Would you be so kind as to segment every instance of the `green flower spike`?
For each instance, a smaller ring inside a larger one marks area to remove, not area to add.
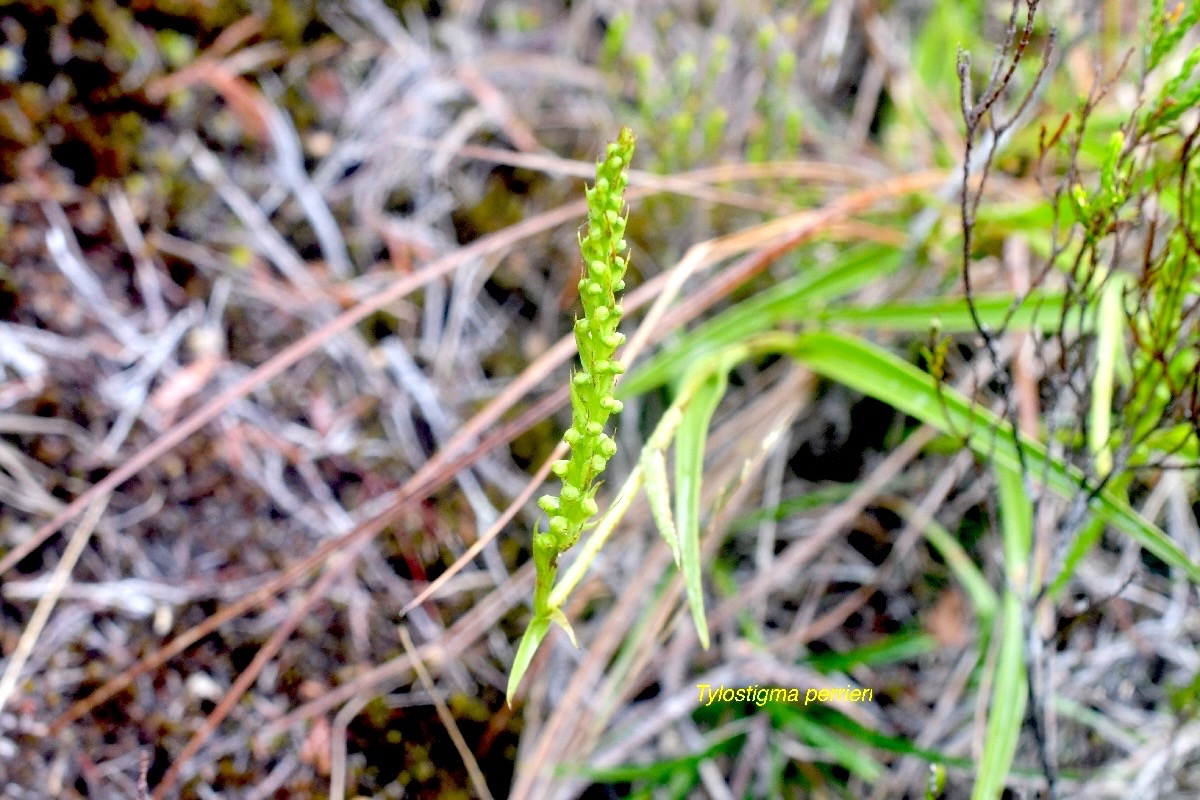
[[[519,647],[510,676],[507,694],[509,702],[552,620],[562,626],[574,642],[574,635],[562,611],[548,601],[557,575],[558,556],[574,545],[598,509],[595,499],[599,477],[617,449],[614,440],[603,432],[610,415],[621,412],[621,403],[613,396],[617,376],[625,369],[614,357],[624,338],[617,330],[623,313],[618,301],[627,271],[624,195],[635,140],[632,131],[623,127],[616,142],[609,144],[604,158],[597,163],[595,185],[586,191],[588,209],[587,232],[579,241],[584,267],[578,289],[585,315],[573,324],[581,365],[572,375],[569,386],[573,423],[562,437],[571,450],[568,458],[554,463],[550,469],[563,482],[557,498],[550,494],[539,499],[539,506],[550,516],[546,530],[534,528],[533,555],[536,571],[533,618]]]

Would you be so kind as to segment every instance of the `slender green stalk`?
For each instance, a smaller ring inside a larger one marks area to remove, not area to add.
[[[538,505],[550,516],[546,531],[534,530],[533,551],[536,573],[534,615],[513,665],[508,690],[510,700],[533,654],[553,620],[572,633],[563,614],[549,599],[557,574],[559,556],[573,546],[598,510],[595,495],[599,486],[597,480],[616,451],[616,442],[604,432],[609,416],[620,411],[623,405],[614,396],[615,381],[624,368],[614,355],[626,338],[617,331],[623,311],[617,300],[625,285],[623,280],[628,265],[626,256],[624,192],[635,140],[631,130],[625,127],[597,164],[595,185],[586,191],[588,210],[587,234],[579,239],[584,268],[578,287],[584,313],[573,325],[581,364],[573,373],[569,384],[573,422],[562,438],[571,450],[568,458],[555,462],[550,469],[562,481],[558,496],[544,495]]]
[[[616,142],[609,144],[606,157],[597,164],[596,183],[586,194],[588,205],[588,232],[579,241],[585,269],[578,286],[584,313],[573,325],[582,367],[570,377],[572,424],[563,437],[570,449],[569,457],[554,464],[551,471],[563,481],[558,497],[544,495],[538,503],[550,516],[548,531],[534,535],[534,552],[538,577],[534,613],[542,616],[557,567],[557,557],[577,542],[583,529],[598,510],[594,497],[598,485],[596,481],[617,449],[614,440],[603,432],[610,414],[620,412],[622,405],[614,396],[615,377],[625,369],[613,356],[625,337],[616,331],[623,312],[616,299],[623,289],[628,260],[619,254],[626,250],[623,194],[634,143],[633,133],[625,127]]]

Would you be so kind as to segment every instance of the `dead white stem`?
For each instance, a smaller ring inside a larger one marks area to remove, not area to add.
[[[399,632],[403,646],[421,683],[431,696],[438,714],[463,761],[477,796],[483,800],[494,800],[486,781],[473,754],[467,745],[455,721],[454,716],[446,705],[417,651],[405,625],[400,625]]]
[[[44,234],[47,248],[55,264],[68,280],[84,304],[117,339],[126,349],[136,355],[144,351],[147,343],[144,337],[112,303],[105,293],[99,281],[86,265],[66,215],[57,204],[48,201],[41,204],[42,210],[53,226]]]
[[[162,294],[162,287],[157,268],[153,261],[126,194],[120,190],[112,192],[108,199],[109,207],[120,234],[134,262],[139,291],[146,307],[151,330],[158,331],[167,324],[167,313]]]
[[[89,507],[69,541],[61,559],[53,571],[49,587],[38,603],[0,679],[0,710],[2,710],[13,693],[21,672],[53,610],[61,593],[70,579],[70,574],[82,554],[106,507],[111,495],[106,493],[97,498]]]
[[[268,102],[264,106],[267,110],[268,131],[275,149],[277,173],[298,201],[313,230],[330,271],[335,276],[343,279],[351,276],[353,269],[347,247],[338,224],[324,199],[303,166],[303,155],[297,133],[290,119],[275,105]]]

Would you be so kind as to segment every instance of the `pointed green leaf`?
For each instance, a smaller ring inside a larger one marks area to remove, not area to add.
[[[525,672],[526,672],[538,647],[550,628],[550,620],[546,618],[535,617],[530,623],[519,645],[510,673],[506,693],[506,701],[510,707]]]
[[[552,607],[549,612],[550,620],[559,625],[567,634],[573,646],[578,648],[578,644],[572,627],[560,608],[556,607]]]

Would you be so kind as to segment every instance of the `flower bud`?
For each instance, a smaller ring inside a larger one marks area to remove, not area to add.
[[[608,347],[614,349],[618,347],[625,342],[625,336],[618,332],[605,335],[602,339],[603,343]]]

